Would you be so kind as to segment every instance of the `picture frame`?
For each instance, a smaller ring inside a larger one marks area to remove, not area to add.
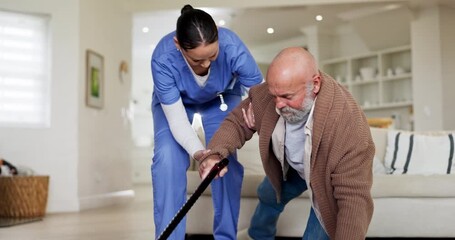
[[[102,109],[104,104],[104,57],[100,54],[90,49],[86,51],[86,105],[95,108]]]

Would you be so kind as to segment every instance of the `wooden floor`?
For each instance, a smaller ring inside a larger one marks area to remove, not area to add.
[[[85,211],[78,213],[47,214],[43,220],[9,227],[0,228],[0,240],[77,240],[81,239],[88,240],[154,240],[154,228],[151,189],[150,185],[135,186],[135,199],[131,204],[109,207],[101,209]],[[193,236],[187,236],[187,240],[212,240],[213,236],[206,236],[197,235]],[[301,238],[277,238],[277,240],[298,240]]]
[[[154,228],[151,189],[150,185],[140,185],[135,188],[135,200],[130,204],[80,212],[81,213],[47,214],[42,221],[35,222],[3,228],[0,228],[0,240],[77,240],[81,239],[88,240],[154,240]]]

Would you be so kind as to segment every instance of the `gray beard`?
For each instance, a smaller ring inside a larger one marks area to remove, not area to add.
[[[306,121],[308,118],[308,116],[314,103],[314,99],[311,95],[307,95],[304,100],[302,105],[302,109],[300,110],[292,108],[288,106],[285,107],[279,110],[280,115],[282,116],[287,123],[294,124]]]

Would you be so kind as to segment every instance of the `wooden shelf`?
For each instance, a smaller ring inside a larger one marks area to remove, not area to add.
[[[370,106],[363,106],[362,109],[366,111],[370,110],[374,110],[389,109],[396,108],[409,107],[413,105],[414,104],[410,101],[406,102],[388,103],[380,104],[382,105]]]

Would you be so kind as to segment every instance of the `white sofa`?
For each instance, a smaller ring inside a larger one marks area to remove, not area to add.
[[[374,177],[372,191],[375,207],[373,217],[368,232],[367,237],[455,237],[455,174],[423,175],[392,175],[383,173],[383,163],[386,152],[388,129],[372,128],[372,134],[376,147],[376,158],[381,162],[375,162]],[[258,153],[257,137],[251,140],[239,152],[239,158],[245,168],[245,174],[243,183],[240,214],[238,226],[239,230],[247,228],[251,217],[255,209],[257,202],[256,190],[258,185],[263,180],[264,174]],[[277,236],[290,237],[302,237],[306,223],[301,221],[309,215],[310,205],[308,196],[304,193],[301,197],[293,200],[287,205],[279,220]],[[210,190],[209,188],[198,200],[187,215],[187,234],[212,234],[213,211]],[[188,190],[190,194],[194,191],[201,181],[196,171],[188,171]]]

